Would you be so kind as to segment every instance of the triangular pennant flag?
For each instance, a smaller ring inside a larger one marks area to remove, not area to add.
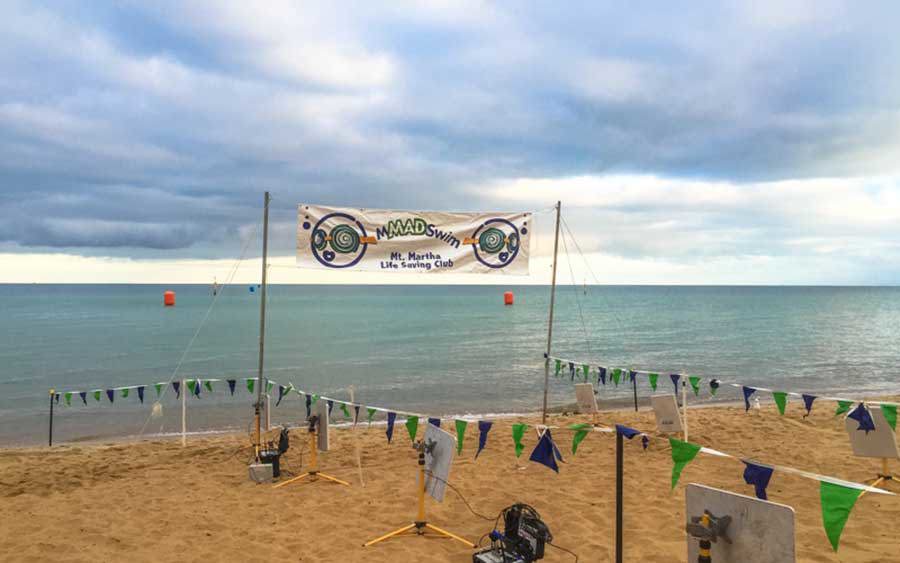
[[[313,394],[312,397],[312,405],[315,405],[319,399],[319,395],[315,394]]]
[[[858,422],[857,430],[864,430],[867,435],[869,431],[875,430],[874,422],[869,412],[864,403],[860,403],[847,417]]]
[[[176,398],[180,398],[181,386],[181,382],[179,381],[172,381],[173,390],[174,390],[176,394]]]
[[[86,398],[87,394],[85,391],[80,391],[79,394],[82,400],[84,405],[86,406],[87,404]]]
[[[774,400],[781,415],[784,415],[787,401],[787,392],[774,391],[772,394]]]
[[[274,382],[270,381],[267,380],[266,387],[266,394],[271,393],[271,392],[275,384]]]
[[[359,420],[360,410],[361,406],[359,405],[354,405],[354,415],[353,420],[354,426],[358,424]]]
[[[746,483],[755,487],[755,493],[757,497],[762,500],[767,500],[766,490],[773,472],[773,468],[753,463],[748,461],[742,460],[746,467],[743,476]]]
[[[312,398],[309,394],[305,394],[305,403],[306,409],[307,419],[311,416],[311,412]]]
[[[676,394],[678,393],[681,376],[680,374],[670,374],[670,378],[674,386]]]
[[[641,432],[632,428],[628,427],[618,424],[615,425],[617,433],[622,434],[625,438],[631,439],[636,436],[641,434]]]
[[[482,420],[478,422],[479,436],[479,441],[478,448],[476,452],[475,459],[477,458],[486,445],[488,434],[492,427],[493,423],[492,421],[486,421]]]
[[[350,419],[351,417],[348,407],[348,405],[344,403],[340,403],[340,407],[342,411],[342,413],[346,419]]]
[[[622,372],[622,370],[618,368],[616,368],[612,370],[611,376],[611,380],[614,382],[615,386],[618,386]]]
[[[95,400],[99,402],[100,400],[101,395],[102,391],[100,390],[95,390],[93,393]]]
[[[227,383],[229,387],[230,393],[233,397],[235,390],[236,384],[236,380],[234,379],[226,379]]]
[[[377,409],[369,407],[367,409],[368,420],[368,424],[371,425],[372,422],[375,414],[377,411]]]
[[[428,423],[433,425],[439,428],[441,427],[441,419],[439,418],[435,418],[431,417],[429,418],[428,419]]]
[[[276,405],[274,406],[278,407],[284,396],[286,391],[286,387],[282,385],[278,384],[278,397],[276,401]]]
[[[637,371],[633,370],[629,370],[629,381],[633,383],[634,383],[636,379]]]
[[[138,388],[137,386],[137,391],[140,403],[143,404],[144,400],[144,394],[145,386],[139,386]]]
[[[396,413],[392,412],[387,412],[387,425],[386,434],[388,443],[391,443],[393,434],[395,420],[396,418]]]
[[[54,396],[54,400],[57,405],[59,404],[60,399],[60,395],[59,393],[55,393]]]
[[[606,384],[607,369],[604,367],[599,367],[598,370],[598,382],[603,385],[605,386]]]
[[[72,392],[66,392],[64,395],[65,403],[66,401],[67,406],[71,406],[71,404]]]
[[[517,458],[520,456],[524,448],[524,446],[521,441],[523,437],[528,425],[523,423],[512,424],[512,434],[514,442],[515,448],[515,454]]]
[[[208,380],[204,380],[203,384],[204,386],[209,392],[213,392],[212,381]]]
[[[194,395],[198,398],[200,397],[202,387],[202,383],[200,379],[196,379],[195,384],[193,391]]]
[[[659,375],[660,374],[655,373],[652,373],[648,374],[648,379],[650,384],[653,391],[657,391],[657,386]]]
[[[568,428],[575,431],[572,444],[572,454],[575,455],[577,451],[578,446],[592,429],[592,424],[586,423],[580,424],[572,424]]]
[[[845,401],[841,400],[837,402],[838,406],[833,416],[837,416],[846,412],[848,412],[853,403],[852,401]]]
[[[892,405],[883,404],[879,406],[886,421],[892,429],[896,431],[897,413],[897,405]]]
[[[189,390],[190,394],[195,394],[196,381],[192,380],[188,380],[187,379],[186,384]]]
[[[405,425],[409,434],[411,441],[415,442],[419,420],[419,416],[408,416]]]
[[[122,389],[121,390],[121,395],[123,399],[128,397],[129,395],[129,388],[124,388]]]
[[[590,366],[586,364],[585,363],[582,367],[583,369],[584,381],[587,382],[589,375]]]
[[[715,396],[720,386],[720,382],[716,379],[712,379],[709,384],[710,388],[710,392],[712,396]]]
[[[162,388],[164,384],[162,383],[155,383],[154,385],[157,395],[158,399],[160,397]]]
[[[820,498],[825,531],[834,551],[838,551],[840,537],[854,505],[863,490],[843,486],[824,481],[820,481]]]
[[[558,473],[559,471],[557,460],[563,461],[558,449],[552,439],[550,428],[544,430],[543,434],[539,440],[529,459],[533,461],[544,465]]]
[[[455,424],[457,436],[457,455],[461,454],[463,448],[463,444],[465,433],[468,423],[466,420],[455,420]]]
[[[327,412],[330,420],[334,405],[334,401],[329,399],[326,403],[327,407]]]
[[[560,359],[556,359],[555,362],[555,374],[558,378],[561,372],[561,363],[562,363]]]
[[[254,393],[255,381],[256,380],[251,379],[247,379],[246,382],[246,386],[248,390],[249,393]]]
[[[688,376],[688,380],[695,394],[695,396],[699,396],[700,386],[699,386],[701,379],[699,376]]]
[[[818,397],[806,394],[802,394],[802,397],[806,411],[806,415],[804,415],[804,418],[810,415],[814,400]]]
[[[671,449],[671,453],[674,464],[673,466],[671,480],[671,488],[674,489],[685,466],[696,457],[697,453],[701,450],[701,446],[687,442],[681,441],[671,437],[669,439]]]
[[[752,395],[756,392],[755,388],[748,387],[746,386],[742,386],[743,393],[745,405],[745,412],[749,412],[750,404],[749,400]]]
[[[574,380],[575,374],[575,363],[573,362],[569,362],[569,366],[570,376],[571,380]]]
[[[114,390],[112,389],[108,389],[107,391],[106,389],[106,394],[111,404],[114,400]]]

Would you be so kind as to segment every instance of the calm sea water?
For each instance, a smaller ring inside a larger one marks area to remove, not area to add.
[[[549,287],[427,286],[271,286],[269,294],[265,373],[272,379],[342,399],[353,384],[358,401],[400,409],[442,414],[522,412],[540,409]],[[839,392],[852,396],[900,391],[900,288],[708,287],[602,287],[559,287],[553,353],[561,356],[664,372],[677,371],[796,391]],[[0,445],[29,444],[47,440],[48,389],[78,390],[167,381],[214,299],[208,286],[38,285],[0,285]],[[178,377],[242,378],[256,375],[260,296],[245,286],[229,286],[222,293],[187,354]],[[146,404],[139,404],[135,393],[110,405],[107,399],[84,406],[76,395],[71,406],[56,408],[54,436],[58,441],[137,434],[146,423],[155,394],[148,386]],[[191,431],[245,427],[250,423],[252,398],[241,385],[233,398],[222,382],[215,393],[189,399],[188,424]],[[180,404],[171,391],[162,398],[163,417],[149,421],[144,434],[180,430]],[[292,396],[273,412],[273,420],[299,421],[305,411],[301,397]],[[572,403],[572,389],[566,380],[551,381],[551,403]],[[163,290],[176,290],[177,307],[162,307]],[[514,290],[517,304],[509,308],[502,305],[502,291]],[[723,387],[722,399],[738,399],[735,392]],[[600,395],[615,397],[617,393],[604,387]],[[617,396],[628,396],[630,388],[622,388]]]

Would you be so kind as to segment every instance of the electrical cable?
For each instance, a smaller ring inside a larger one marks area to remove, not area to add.
[[[436,475],[432,471],[425,470],[426,475],[431,477],[443,483],[456,493],[471,513],[477,517],[487,521],[492,521],[496,524],[499,520],[499,515],[496,519],[489,517],[483,515],[474,510],[465,497],[456,487],[447,481]]]
[[[577,554],[570,550],[561,546],[555,544],[551,542],[546,542],[546,544],[551,546],[559,550],[567,553],[573,556],[575,560],[576,563],[578,562],[579,558]]]

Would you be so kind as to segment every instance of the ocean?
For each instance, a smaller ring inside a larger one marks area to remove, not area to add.
[[[550,288],[542,286],[288,286],[269,286],[266,338],[265,374],[272,380],[338,398],[349,398],[348,388],[353,385],[357,402],[436,415],[493,414],[538,411],[541,404]],[[224,287],[215,302],[209,286],[100,285],[0,285],[0,446],[46,443],[50,387],[62,392],[148,384],[143,405],[133,393],[110,404],[104,393],[99,403],[89,395],[85,406],[77,395],[55,407],[54,442],[180,432],[181,405],[170,388],[162,395],[163,417],[148,418],[156,395],[152,383],[170,381],[183,354],[177,378],[241,378],[257,376],[260,291],[244,284]],[[553,355],[663,373],[678,372],[785,390],[858,396],[900,392],[900,287],[776,287],[562,286],[557,289]],[[188,401],[188,427],[191,432],[248,429],[252,419],[252,398],[241,380],[233,397],[224,381]],[[272,410],[273,422],[299,423],[305,416],[304,399],[293,394]],[[550,405],[571,404],[575,399],[569,379],[551,377]],[[630,398],[631,387],[601,387],[599,398]],[[723,387],[716,400],[739,400],[739,390]],[[176,291],[176,307],[163,307],[163,291]],[[514,291],[515,305],[503,306],[503,291]],[[638,394],[651,393],[644,380]],[[662,377],[662,390],[671,388],[668,378]],[[702,400],[710,400],[704,385]]]

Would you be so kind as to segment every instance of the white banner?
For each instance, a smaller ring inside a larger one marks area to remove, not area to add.
[[[297,263],[298,267],[389,272],[433,273],[490,273],[497,272],[518,275],[529,275],[529,248],[532,214],[528,212],[512,213],[466,213],[340,208],[301,204],[298,208]]]

